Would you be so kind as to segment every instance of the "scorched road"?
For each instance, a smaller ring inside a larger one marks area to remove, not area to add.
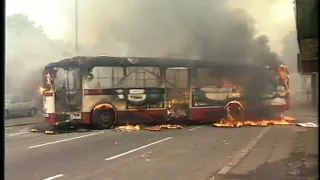
[[[174,180],[247,179],[253,180],[260,179],[275,179],[279,180],[284,179],[317,178],[318,137],[316,128],[305,128],[293,126],[252,127],[234,128],[216,128],[209,126],[193,126],[182,129],[158,132],[141,131],[137,132],[118,132],[110,130],[79,133],[72,133],[55,135],[31,134],[26,133],[23,137],[19,135],[6,137],[5,148],[5,179],[10,180],[22,179],[27,180],[57,179],[66,180],[164,180]],[[317,117],[296,115],[303,121],[317,121]]]

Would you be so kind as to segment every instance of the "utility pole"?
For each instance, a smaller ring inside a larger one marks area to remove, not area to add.
[[[75,52],[77,57],[78,55],[78,49],[79,51],[78,42],[78,0],[75,0]]]
[[[75,0],[75,54],[77,58],[78,62],[79,63],[80,63],[80,59],[78,58],[79,54],[78,39],[78,0]],[[74,74],[77,72],[75,71],[74,70],[72,74],[73,78],[73,85],[74,90],[78,89],[78,85],[76,80],[77,78],[77,74]]]

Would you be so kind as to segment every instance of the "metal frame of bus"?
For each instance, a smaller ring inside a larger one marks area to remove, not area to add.
[[[168,58],[134,58],[118,57],[99,56],[95,57],[76,57],[49,64],[45,67],[44,74],[44,87],[47,89],[43,92],[44,106],[44,115],[48,124],[53,125],[59,125],[65,123],[72,123],[89,124],[93,123],[96,112],[102,112],[106,111],[114,113],[114,123],[106,128],[112,127],[116,122],[120,123],[163,122],[168,121],[168,109],[166,89],[166,68],[183,67],[188,69],[188,93],[189,99],[187,116],[182,119],[193,120],[199,122],[203,122],[217,120],[223,115],[225,105],[233,99],[227,99],[224,104],[211,106],[197,107],[193,104],[193,90],[197,87],[195,86],[196,68],[200,67],[223,68],[236,68],[244,70],[247,68],[252,69],[262,69],[266,67],[262,66],[247,65],[238,63],[218,63],[213,61],[201,60],[174,59]],[[161,80],[161,88],[121,88],[99,89],[83,89],[83,74],[87,69],[95,66],[138,67],[142,66],[153,67],[159,67]],[[53,80],[45,76],[54,68],[79,68],[81,79],[81,110],[76,112],[70,112],[56,113],[56,107],[55,90],[45,82]],[[115,95],[121,90],[122,95],[127,98],[130,90],[143,90],[144,95],[146,91],[152,92],[157,90],[159,94],[162,88],[163,98],[163,107],[159,108],[140,108],[132,109],[124,108],[122,103],[126,103],[127,99],[124,99],[121,103],[115,103]],[[282,112],[288,109],[288,104],[283,104],[279,105],[272,105],[277,111]]]

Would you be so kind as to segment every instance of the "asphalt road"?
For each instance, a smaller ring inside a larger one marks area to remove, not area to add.
[[[317,163],[318,155],[318,129],[293,126],[252,127],[234,128],[217,128],[209,126],[192,126],[179,130],[156,132],[141,131],[137,132],[118,132],[110,130],[103,131],[79,132],[55,135],[46,135],[39,133],[32,133],[28,132],[31,126],[6,127],[5,146],[5,179],[12,180],[20,179],[29,180],[47,179],[78,180],[86,179],[91,180],[164,180],[195,180],[226,179],[230,180],[241,179],[255,180],[260,179],[299,179],[303,178],[318,179],[317,173],[318,167]],[[300,121],[317,122],[317,117],[311,116],[293,115]]]
[[[35,117],[22,116],[18,116],[7,119],[5,119],[5,127],[22,126],[26,125],[35,124],[43,123],[44,121],[44,117],[39,113],[34,116]]]

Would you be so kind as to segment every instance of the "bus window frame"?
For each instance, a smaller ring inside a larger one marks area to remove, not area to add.
[[[159,76],[158,79],[157,80],[158,82],[157,87],[138,87],[141,88],[162,88],[164,81],[163,83],[163,78],[162,78],[164,75],[162,71],[160,70],[164,67],[156,66],[148,66],[150,65],[146,66],[141,65],[137,66],[139,65],[135,65],[131,66],[124,66],[125,76],[123,77],[128,78],[129,75],[127,75],[127,68],[130,67],[134,67],[139,68],[148,67],[146,68],[154,67],[158,68]],[[153,74],[153,72],[146,71],[156,76],[158,76],[158,75]],[[137,88],[135,87],[125,87],[128,88]]]
[[[130,67],[138,67],[136,68],[143,67],[154,67],[158,68],[160,74],[159,77],[158,82],[159,80],[158,87],[155,88],[162,88],[164,81],[163,82],[163,77],[165,77],[162,71],[163,68],[164,70],[164,67],[158,66],[149,66],[151,65],[145,66],[141,65],[141,66],[134,65],[130,66],[126,66],[116,65],[118,66],[112,65],[99,65],[95,66],[85,67],[80,68],[84,70],[81,72],[83,72],[81,80],[83,80],[88,73],[89,71],[87,70],[91,69],[91,73],[95,67],[121,67],[123,70],[123,76],[121,80],[118,81],[122,81],[129,76],[128,73],[127,68]],[[117,87],[120,88],[137,88],[135,87]],[[104,89],[112,89],[115,87],[110,87],[112,88],[101,88]],[[140,87],[143,88],[154,88],[152,87]],[[94,88],[87,88],[90,89],[96,89]]]
[[[179,68],[180,69],[181,67],[181,70],[187,70],[188,76],[187,85],[186,89],[187,87],[188,89],[192,86],[191,85],[192,80],[189,78],[194,77],[192,76],[190,77],[190,70],[194,68],[192,67],[181,66],[179,67],[168,67],[164,68],[164,81],[163,81],[165,85],[165,89],[166,88],[170,87],[166,85],[171,84],[173,84],[167,80],[167,70]]]
[[[218,85],[211,85],[213,84],[205,85],[199,85],[198,70],[198,68],[206,68],[215,70],[218,69],[217,67],[213,66],[194,66],[194,69],[195,73],[193,77],[194,77],[194,86],[197,87],[215,87],[217,86],[218,88]]]

